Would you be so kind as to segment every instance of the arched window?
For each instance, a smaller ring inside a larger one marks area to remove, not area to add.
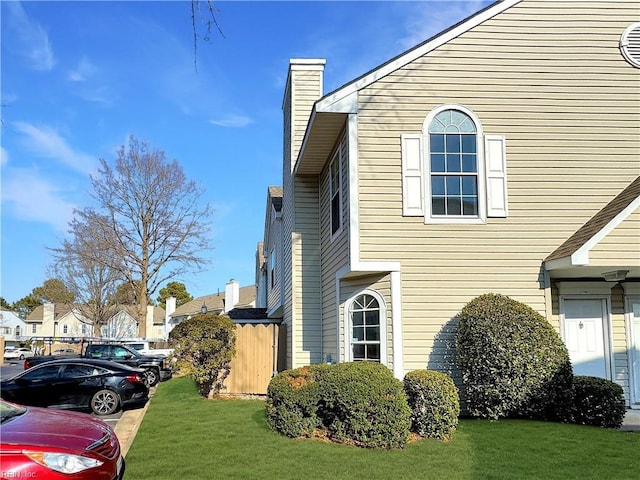
[[[459,110],[447,109],[436,114],[430,122],[428,127],[429,141],[429,160],[431,203],[431,216],[436,217],[478,217],[479,213],[478,177],[478,142],[476,125],[469,115]]]
[[[384,340],[385,334],[385,319],[384,308],[380,308],[382,299],[375,298],[378,296],[371,293],[363,293],[356,296],[348,305],[349,327],[349,345],[350,353],[349,360],[354,361],[371,361],[385,363],[386,357]]]

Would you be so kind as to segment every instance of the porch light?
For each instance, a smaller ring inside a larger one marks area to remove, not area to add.
[[[602,273],[602,277],[607,281],[616,282],[625,281],[626,277],[629,272],[629,270],[617,270],[613,271],[605,272]]]
[[[205,302],[203,302],[202,307],[201,305],[200,311],[202,314],[206,314],[208,311],[208,309]]]

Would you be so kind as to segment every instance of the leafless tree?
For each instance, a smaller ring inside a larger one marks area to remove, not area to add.
[[[61,247],[51,249],[54,257],[52,269],[58,277],[62,279],[69,289],[75,293],[75,307],[84,317],[93,320],[93,336],[101,336],[102,327],[107,324],[112,313],[112,301],[118,286],[122,281],[122,277],[118,271],[109,266],[113,261],[105,261],[105,257],[111,252],[103,249],[104,242],[98,240],[86,232],[96,231],[96,226],[86,222],[96,220],[91,218],[84,221],[74,218],[69,225],[69,238],[63,240]]]
[[[182,168],[176,160],[168,161],[163,151],[155,150],[131,136],[127,148],[123,146],[118,150],[114,167],[101,158],[98,174],[91,177],[93,190],[92,194],[97,206],[77,210],[71,223],[71,237],[57,253],[72,252],[79,258],[104,267],[121,281],[129,283],[136,291],[138,330],[139,337],[146,337],[146,317],[148,300],[165,281],[192,272],[200,271],[207,262],[200,253],[211,248],[209,239],[211,206],[200,204],[203,190],[192,181],[187,180]],[[91,241],[79,239],[82,234]]]

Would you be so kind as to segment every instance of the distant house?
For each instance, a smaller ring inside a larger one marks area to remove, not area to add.
[[[27,323],[12,311],[2,309],[0,312],[0,336],[4,337],[5,346],[14,346],[26,342]]]
[[[168,313],[167,330],[167,334],[172,330],[174,326],[184,320],[201,313],[210,313],[218,315],[225,314],[234,309],[249,308],[254,308],[256,305],[256,285],[240,287],[238,282],[232,279],[224,286],[226,291],[199,297],[176,308],[174,312]]]
[[[81,339],[95,336],[93,321],[82,314],[78,309],[71,305],[47,303],[36,308],[27,318],[26,337],[69,338]],[[107,324],[101,328],[101,336],[111,338],[137,338],[137,319],[135,306],[121,306],[114,310]],[[147,306],[146,330],[150,339],[164,339],[165,310],[161,307]]]
[[[476,296],[490,292],[505,294],[536,309],[557,329],[569,349],[575,373],[609,378],[622,386],[628,405],[640,409],[640,27],[637,2],[505,0],[496,3],[328,94],[323,94],[324,59],[291,59],[284,95],[284,148],[281,210],[275,211],[269,189],[262,258],[277,252],[267,279],[266,308],[270,318],[282,318],[288,369],[319,362],[376,361],[387,365],[399,379],[411,370],[429,368],[456,373],[450,346],[459,310]]]

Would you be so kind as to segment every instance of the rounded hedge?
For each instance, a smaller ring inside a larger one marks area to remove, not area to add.
[[[545,318],[527,305],[499,294],[486,294],[476,298],[467,304],[460,313],[456,338],[457,361],[465,388],[468,409],[471,415],[493,419],[512,416],[545,419],[557,419],[563,416],[562,410],[569,402],[573,375],[567,349],[557,333]]]
[[[598,426],[617,429],[622,426],[626,410],[625,401],[622,387],[614,382],[601,378],[589,376],[575,376],[573,383],[573,401],[569,421],[579,424]]]
[[[394,378],[390,370],[381,364],[370,362],[354,362],[334,365],[313,365],[280,373],[273,378],[268,388],[266,406],[268,423],[273,429],[291,437],[320,435],[334,441],[363,447],[402,448],[408,440],[411,412],[407,403],[402,382]]]
[[[424,437],[446,440],[450,438],[457,428],[460,409],[458,391],[452,379],[447,374],[430,370],[416,370],[406,374],[404,381],[404,386],[409,406],[412,411],[412,422],[411,431]]]

